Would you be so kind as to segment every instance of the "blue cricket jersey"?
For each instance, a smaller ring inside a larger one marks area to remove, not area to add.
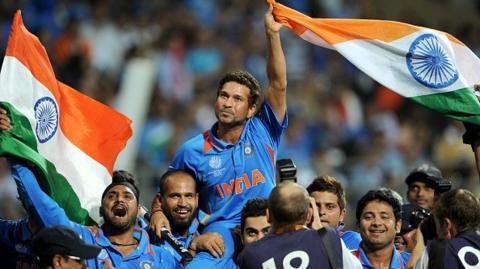
[[[136,228],[133,235],[139,242],[138,247],[131,253],[128,256],[124,257],[102,232],[99,228],[94,234],[85,226],[76,223],[69,220],[64,211],[58,204],[42,191],[32,172],[25,166],[18,164],[13,164],[11,167],[12,173],[18,188],[19,195],[24,205],[29,209],[29,213],[39,218],[36,222],[43,227],[47,227],[54,224],[67,226],[75,230],[86,243],[98,245],[103,248],[96,259],[87,260],[87,264],[88,268],[105,268],[104,261],[110,260],[114,268],[139,268],[143,269],[148,268],[181,268],[169,252],[157,246],[150,244],[148,234],[142,229]]]
[[[358,250],[361,241],[362,241],[361,237],[359,233],[354,231],[338,231],[338,233],[341,238],[344,242],[345,246],[351,251]]]
[[[227,228],[232,228],[240,223],[241,211],[246,202],[252,198],[267,198],[275,184],[275,162],[281,135],[289,123],[286,114],[283,123],[279,123],[270,106],[265,102],[261,105],[259,113],[247,121],[239,140],[236,144],[229,144],[215,137],[218,122],[209,130],[185,142],[179,149],[171,164],[169,169],[185,169],[193,173],[197,181],[200,197],[198,207],[211,216],[206,220],[206,225],[221,220]]]
[[[393,251],[389,269],[404,269],[410,257],[410,253],[406,252],[402,252],[400,253],[396,250],[395,246],[393,246],[392,251]],[[362,265],[363,269],[375,269],[371,264],[368,259],[368,258],[362,248],[361,243],[358,249],[358,250],[352,252],[354,255],[358,257]]]
[[[193,239],[200,234],[198,230],[202,219],[206,217],[206,214],[202,211],[198,210],[197,215],[193,220],[188,230],[187,237],[179,234],[173,233],[171,234],[180,242],[181,242],[183,247],[188,248]],[[159,238],[149,229],[149,235],[151,239],[152,244],[160,246],[170,252],[177,262],[180,263],[182,259],[181,255],[167,242]]]
[[[31,249],[31,243],[32,235],[29,228],[27,219],[23,219],[17,221],[0,219],[0,255],[2,263],[2,267],[7,268],[27,268],[32,269],[39,268],[37,260]]]

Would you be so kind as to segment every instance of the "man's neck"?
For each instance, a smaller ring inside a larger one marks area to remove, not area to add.
[[[392,244],[385,247],[381,249],[370,249],[363,244],[362,243],[362,247],[370,263],[374,268],[379,269],[386,269],[390,268],[391,258],[392,260],[393,248],[393,242]]]
[[[288,232],[295,231],[299,230],[306,229],[305,225],[301,224],[295,224],[287,225],[277,226],[274,224],[272,224],[272,228],[275,234],[282,234]]]
[[[134,225],[126,229],[121,231],[110,226],[105,224],[105,225],[101,226],[105,236],[108,238],[112,245],[116,246],[117,249],[121,252],[123,256],[128,256],[134,249],[138,247],[138,240],[133,236],[134,229]]]
[[[244,123],[240,125],[231,126],[220,124],[219,122],[218,127],[216,134],[217,138],[218,138],[230,144],[236,144],[239,140],[245,126],[245,123]]]
[[[174,234],[179,235],[183,237],[187,237],[189,235],[189,231],[187,227],[187,229],[176,229],[172,228],[172,234]]]

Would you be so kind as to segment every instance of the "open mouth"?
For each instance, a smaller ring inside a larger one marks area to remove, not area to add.
[[[369,232],[373,235],[380,235],[384,233],[386,231],[382,230],[370,230]]]
[[[184,208],[181,209],[176,209],[175,208],[174,213],[177,215],[181,217],[187,217],[191,211],[191,210]]]
[[[112,210],[114,216],[117,217],[122,217],[126,216],[127,212],[126,208],[120,205],[116,205],[118,206],[114,206]]]

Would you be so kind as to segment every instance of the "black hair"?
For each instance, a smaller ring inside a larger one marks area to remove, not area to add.
[[[240,226],[242,234],[243,232],[245,227],[245,223],[247,218],[252,217],[266,216],[266,212],[268,207],[268,204],[267,199],[261,198],[252,198],[254,199],[249,199],[245,205],[242,211],[241,220],[241,224]]]
[[[102,200],[110,189],[118,185],[124,185],[130,188],[134,194],[139,204],[139,200],[140,192],[138,188],[135,183],[136,183],[136,181],[133,175],[129,172],[122,170],[117,170],[113,172],[112,180],[111,184],[107,186],[102,195]]]
[[[185,174],[191,176],[196,185],[195,177],[192,173],[186,170],[167,170],[160,178],[158,181],[158,188],[159,188],[158,192],[162,195],[164,194],[165,189],[165,185],[168,178],[173,175],[178,174]]]
[[[374,201],[380,201],[384,202],[388,204],[392,207],[394,215],[396,221],[400,220],[402,211],[401,207],[401,203],[395,196],[391,190],[387,188],[380,188],[382,189],[371,190],[366,193],[357,203],[356,212],[356,217],[357,223],[359,223],[362,212],[369,202]]]
[[[339,206],[341,210],[345,209],[346,205],[346,197],[345,192],[341,184],[335,177],[327,175],[323,175],[318,177],[313,180],[311,184],[307,188],[307,190],[310,195],[314,192],[329,192],[335,194],[337,197]]]
[[[236,82],[249,88],[250,90],[248,101],[250,107],[256,105],[257,109],[260,105],[261,97],[262,97],[260,84],[256,78],[248,72],[243,70],[238,70],[236,71],[232,71],[225,74],[223,78],[219,82],[217,90],[217,98],[219,94],[225,83],[230,82]]]

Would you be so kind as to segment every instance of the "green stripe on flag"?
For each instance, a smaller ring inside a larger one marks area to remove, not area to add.
[[[429,108],[444,114],[449,117],[458,120],[472,123],[480,126],[480,103],[474,93],[473,88],[464,88],[449,92],[419,96],[411,98],[414,101]]]
[[[90,217],[87,210],[82,208],[78,197],[65,177],[57,172],[55,165],[41,156],[37,149],[37,144],[33,130],[28,119],[11,105],[10,103],[0,102],[0,106],[7,110],[8,115],[11,120],[13,129],[7,132],[0,132],[0,156],[9,157],[13,157],[28,161],[36,166],[42,175],[38,179],[40,185],[44,191],[64,209],[69,219],[78,223],[85,225],[92,225],[96,224]]]

